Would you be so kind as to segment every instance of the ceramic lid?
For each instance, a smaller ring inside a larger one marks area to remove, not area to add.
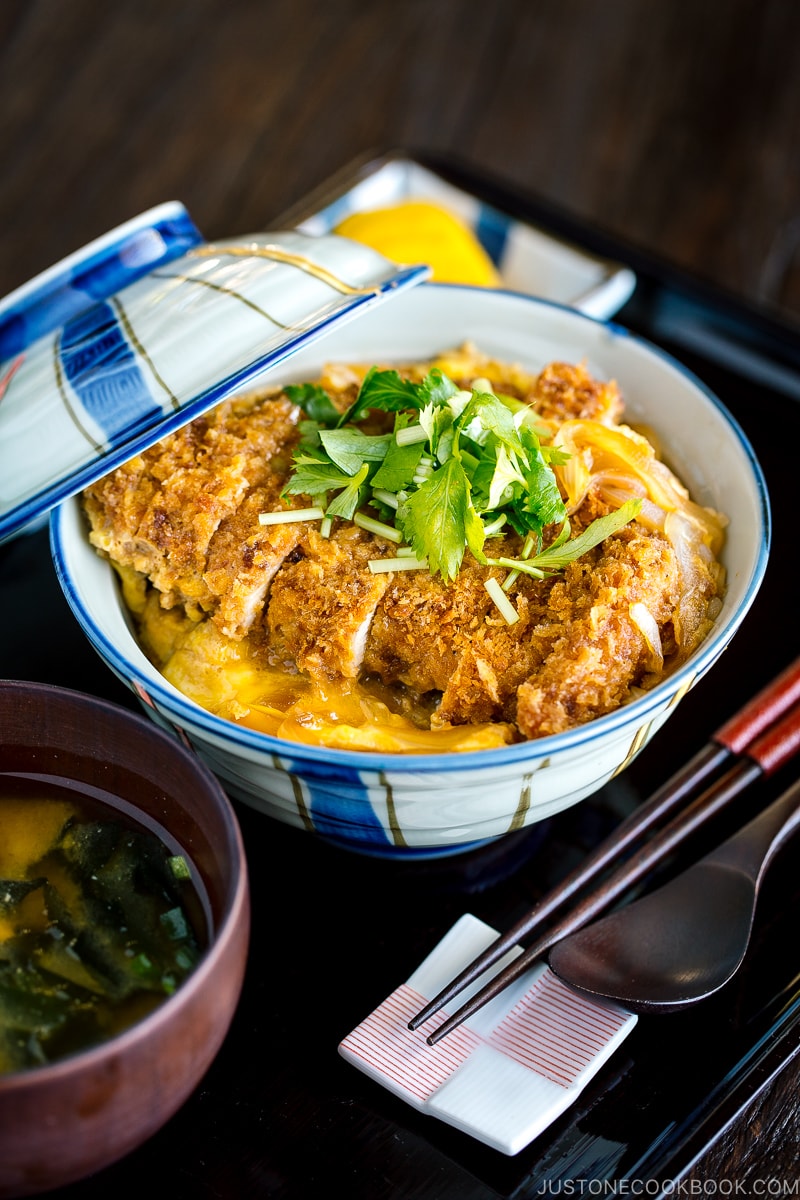
[[[146,213],[79,251],[0,302],[0,543],[43,517],[50,508],[205,411],[235,390],[255,384],[271,367],[341,323],[429,276],[427,266],[398,266],[371,249],[335,235],[313,236],[295,231],[258,234],[207,244],[181,205],[176,202]]]

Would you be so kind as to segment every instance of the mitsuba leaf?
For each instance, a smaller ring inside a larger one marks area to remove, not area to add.
[[[524,457],[525,453],[511,412],[494,394],[484,393],[474,393],[472,399],[465,407],[458,420],[457,427],[469,437],[480,444],[485,444],[488,435],[493,435],[510,450]],[[481,426],[479,431],[475,425]]]
[[[541,446],[541,452],[544,459],[549,465],[564,465],[572,457],[570,453],[561,447],[553,446]]]
[[[427,559],[432,573],[440,573],[446,581],[455,578],[460,567],[467,542],[467,531],[471,506],[468,481],[463,468],[456,458],[452,457],[418,488],[398,510],[397,515],[404,535],[418,557]]]
[[[459,391],[455,383],[438,368],[433,368],[425,377],[421,383],[416,385],[419,399],[418,406],[421,408],[428,404],[442,405]]]
[[[406,489],[412,481],[424,449],[424,444],[420,442],[400,446],[392,437],[383,461],[371,481],[372,488],[381,488],[393,493]],[[395,431],[408,425],[408,420],[404,414],[398,414],[395,425]]]
[[[300,455],[295,460],[296,466],[283,491],[283,495],[316,495],[349,486],[352,476],[327,460],[323,460],[307,455]]]
[[[492,510],[499,507],[502,503],[511,501],[515,491],[519,492],[526,484],[526,480],[521,471],[515,454],[510,456],[505,444],[500,444],[498,451],[489,491],[488,508]]]
[[[340,414],[333,404],[329,396],[321,386],[311,383],[305,383],[297,385],[287,385],[283,390],[292,403],[297,405],[313,420],[322,425],[335,425],[339,420]]]
[[[496,460],[493,454],[482,453],[470,476],[471,489],[473,502],[478,510],[483,512],[489,509],[489,495],[492,481],[495,472]]]
[[[391,434],[372,436],[367,436],[357,429],[338,429],[332,430],[324,429],[319,432],[320,441],[331,460],[339,467],[350,475],[354,475],[361,467],[364,462],[381,462],[385,456],[392,438]]]
[[[487,560],[483,551],[486,536],[484,524],[473,505],[470,494],[468,497],[464,520],[466,541],[471,552],[478,562],[485,564]]]
[[[346,488],[337,495],[326,510],[326,516],[331,517],[336,516],[349,521],[364,499],[366,490],[365,482],[369,471],[369,463],[364,463],[360,470],[350,480]]]
[[[303,450],[312,450],[317,448],[320,444],[319,439],[320,423],[311,419],[308,419],[298,422],[298,429],[300,433],[299,447]]]
[[[523,507],[524,512],[533,517],[539,529],[564,519],[566,515],[566,509],[554,473],[546,461],[534,431],[524,428],[520,429],[520,437],[525,449],[529,465],[524,471],[526,482],[527,493]]]
[[[539,577],[557,571],[631,519],[629,505],[595,523],[579,537],[571,540],[567,512],[551,465],[565,462],[570,455],[547,444],[547,430],[537,430],[534,411],[521,401],[487,391],[463,391],[439,369],[432,369],[420,384],[404,378],[396,371],[372,367],[368,370],[353,405],[340,417],[324,389],[314,383],[289,387],[286,394],[309,415],[301,425],[302,440],[285,494],[335,495],[325,514],[349,520],[364,502],[378,507],[383,519],[399,528],[418,557],[428,560],[431,572],[449,581],[457,576],[467,548],[478,561],[517,567]],[[561,531],[546,551],[516,560],[488,560],[483,553],[486,528],[497,529],[499,520],[527,541],[523,555],[541,547],[544,528],[560,523]],[[394,433],[367,437],[356,424],[370,409],[395,413]],[[397,434],[418,420],[423,440],[398,445]],[[426,471],[418,472],[420,461],[427,452]],[[389,495],[375,497],[375,489]]]
[[[429,403],[420,414],[420,425],[425,429],[433,455],[443,462],[450,456],[453,439],[453,428],[454,420],[452,411],[446,404],[440,405]]]
[[[402,378],[396,370],[380,370],[375,367],[371,367],[364,378],[355,401],[338,421],[340,427],[348,423],[358,421],[370,409],[377,409],[383,411],[397,412],[409,409],[419,409],[424,406],[425,400],[420,400],[417,384]]]
[[[633,520],[641,508],[642,502],[636,498],[625,502],[620,508],[593,521],[581,534],[563,543],[559,541],[529,560],[532,565],[549,570],[557,570],[580,557]]]

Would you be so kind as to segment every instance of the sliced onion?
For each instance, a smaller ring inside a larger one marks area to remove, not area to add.
[[[708,541],[719,529],[715,522],[697,519],[693,511],[669,513],[665,525],[665,534],[675,550],[681,575],[681,595],[673,615],[673,622],[676,641],[682,656],[688,655],[705,636],[713,619],[710,615],[709,604],[717,589],[717,582],[707,563]]]
[[[687,490],[662,462],[658,460],[650,443],[628,426],[610,427],[601,422],[590,420],[570,420],[562,425],[556,443],[572,454],[584,456],[589,453],[593,472],[622,470],[628,472],[643,483],[651,500],[666,511],[672,511],[683,506],[688,498]]]
[[[569,514],[574,513],[584,500],[592,479],[592,458],[590,449],[582,449],[569,435],[563,436],[563,426],[553,441],[553,445],[567,452],[571,456],[565,463],[554,467],[554,472],[561,488]]]
[[[629,475],[609,471],[598,473],[591,482],[592,490],[610,507],[618,508],[629,499],[640,499],[641,506],[636,519],[638,523],[651,531],[664,532],[666,513],[648,497],[645,486],[640,481]]]
[[[647,669],[654,672],[661,672],[663,668],[664,657],[660,632],[657,622],[648,608],[641,602],[635,602],[629,606],[629,614],[633,622],[642,634],[648,650]]]
[[[675,549],[681,578],[681,595],[673,615],[674,634],[680,658],[687,657],[707,633],[719,608],[713,602],[724,585],[724,573],[715,561],[723,547],[726,518],[712,509],[703,507],[692,501],[686,488],[659,458],[649,440],[628,426],[610,427],[599,421],[579,419],[564,421],[553,443],[572,455],[566,464],[554,468],[571,514],[592,490],[609,506],[616,507],[634,496],[642,502],[636,521],[646,528],[663,534]],[[651,669],[663,669],[663,651],[657,623],[643,605],[632,605],[631,617],[647,643]]]

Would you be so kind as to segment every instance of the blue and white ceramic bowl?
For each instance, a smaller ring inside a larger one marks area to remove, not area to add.
[[[582,361],[599,377],[617,379],[625,398],[628,419],[654,427],[671,462],[699,502],[726,513],[730,520],[726,547],[727,595],[713,631],[686,664],[650,692],[612,714],[570,732],[490,751],[397,757],[341,751],[285,742],[216,718],[177,692],[147,660],[132,634],[111,567],[90,547],[78,500],[68,500],[53,514],[52,543],[57,573],[70,606],[95,649],[115,673],[133,689],[154,721],[183,734],[219,777],[231,795],[268,815],[357,851],[399,859],[446,855],[531,825],[593,794],[624,768],[662,726],[685,693],[711,668],[744,620],[765,573],[770,539],[769,503],[762,472],[742,431],[713,395],[675,361],[620,328],[527,296],[455,286],[424,284],[361,316],[271,370],[270,382],[308,379],[324,361],[407,361],[420,359],[469,340],[494,356],[535,370],[551,360]]]

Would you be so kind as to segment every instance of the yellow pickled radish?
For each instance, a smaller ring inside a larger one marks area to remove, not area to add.
[[[384,207],[352,213],[335,228],[336,233],[371,247],[395,262],[406,264],[426,263],[431,267],[433,281],[470,284],[490,287],[499,285],[499,275],[491,259],[473,232],[463,220],[441,206],[420,200],[408,200]]]

